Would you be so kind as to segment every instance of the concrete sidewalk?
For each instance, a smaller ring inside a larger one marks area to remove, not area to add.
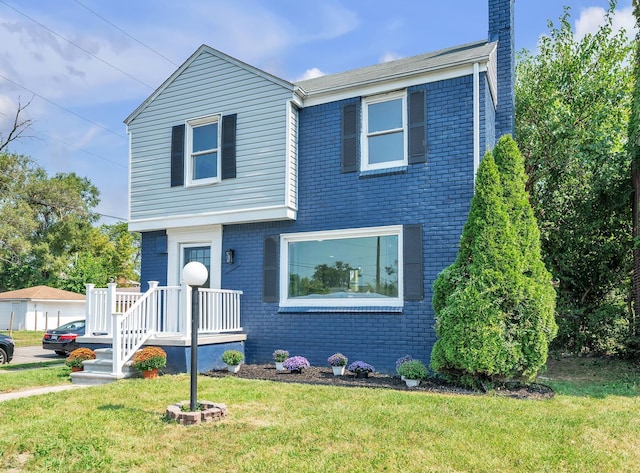
[[[19,391],[15,391],[6,393],[0,393],[0,403],[5,401],[27,397],[50,393],[55,392],[59,392],[74,389],[87,387],[88,385],[69,384],[65,385],[62,385],[43,387]],[[1,383],[1,377],[0,380]]]
[[[2,365],[10,367],[24,364],[51,361],[59,361],[62,365],[66,358],[56,355],[52,350],[45,350],[40,346],[33,346],[31,347],[16,347],[14,351],[14,355],[13,359],[9,365]],[[42,387],[4,393],[0,393],[0,402],[54,392],[59,392],[84,387],[83,385],[71,384]],[[10,371],[4,370],[0,370],[0,389],[2,385],[2,375]]]

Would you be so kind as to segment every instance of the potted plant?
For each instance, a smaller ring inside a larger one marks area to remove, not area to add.
[[[421,380],[427,377],[427,370],[425,365],[419,360],[412,360],[401,364],[398,368],[398,373],[404,377],[405,382],[408,387],[414,387],[419,385]]]
[[[237,373],[240,368],[240,364],[244,359],[244,354],[237,350],[226,350],[222,355],[222,361],[228,365],[228,371],[233,373]]]
[[[276,349],[273,354],[273,357],[277,371],[282,371],[284,370],[283,363],[288,357],[289,359],[289,352],[286,350],[280,349]]]
[[[346,365],[349,359],[344,355],[340,353],[336,353],[332,355],[327,359],[329,365],[332,367],[334,376],[339,376],[344,375]]]
[[[132,359],[132,366],[136,369],[142,371],[143,377],[147,379],[150,378],[157,378],[158,374],[158,369],[166,366],[166,352],[159,347],[151,346],[146,346],[135,353]]]
[[[301,373],[303,369],[311,367],[307,359],[301,356],[294,356],[286,359],[283,363],[283,367],[293,373]]]
[[[84,361],[96,359],[96,355],[94,351],[88,348],[81,347],[72,351],[67,358],[65,362],[66,365],[71,367],[73,372],[82,371]]]
[[[412,356],[410,355],[403,355],[405,356],[399,358],[396,362],[396,371],[398,371],[398,369],[402,364],[412,360]],[[405,377],[401,375],[401,379],[404,381]]]
[[[355,373],[356,377],[361,378],[367,378],[369,374],[375,372],[375,368],[371,365],[359,360],[352,363],[348,366],[347,370]]]

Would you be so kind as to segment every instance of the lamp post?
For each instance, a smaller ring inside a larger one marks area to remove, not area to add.
[[[197,289],[206,282],[208,275],[207,269],[202,263],[193,261],[185,265],[182,271],[182,278],[184,282],[191,287],[192,296],[191,305],[191,316],[192,320],[191,331],[191,364],[190,377],[191,381],[190,398],[190,411],[193,412],[197,410],[197,360],[198,338],[198,293]]]

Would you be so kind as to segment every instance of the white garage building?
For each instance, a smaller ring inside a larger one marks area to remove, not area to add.
[[[36,330],[41,331],[54,328],[62,324],[76,320],[85,319],[85,295],[44,286],[34,287],[0,293],[0,330]],[[13,315],[13,325],[10,327]]]

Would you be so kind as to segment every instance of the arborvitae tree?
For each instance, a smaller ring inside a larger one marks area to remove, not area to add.
[[[476,188],[467,222],[464,228],[456,261],[439,275],[434,284],[433,304],[436,314],[436,330],[438,338],[431,355],[431,368],[459,382],[474,385],[511,378],[532,379],[546,362],[548,346],[556,331],[553,315],[555,294],[551,285],[551,277],[540,260],[539,234],[524,188],[526,180],[521,156],[511,137],[504,137],[499,142],[494,152],[487,153],[478,170]]]
[[[521,264],[517,271],[524,279],[524,286],[511,292],[512,300],[506,300],[503,306],[504,310],[511,314],[512,323],[508,328],[508,337],[521,346],[522,376],[526,378],[534,377],[546,362],[549,344],[558,332],[554,317],[556,294],[551,283],[552,277],[543,263],[540,244],[540,234],[526,188],[527,178],[524,167],[524,160],[515,141],[509,136],[502,136],[493,151],[494,158],[500,175],[505,205],[520,249],[520,256],[518,260]]]

